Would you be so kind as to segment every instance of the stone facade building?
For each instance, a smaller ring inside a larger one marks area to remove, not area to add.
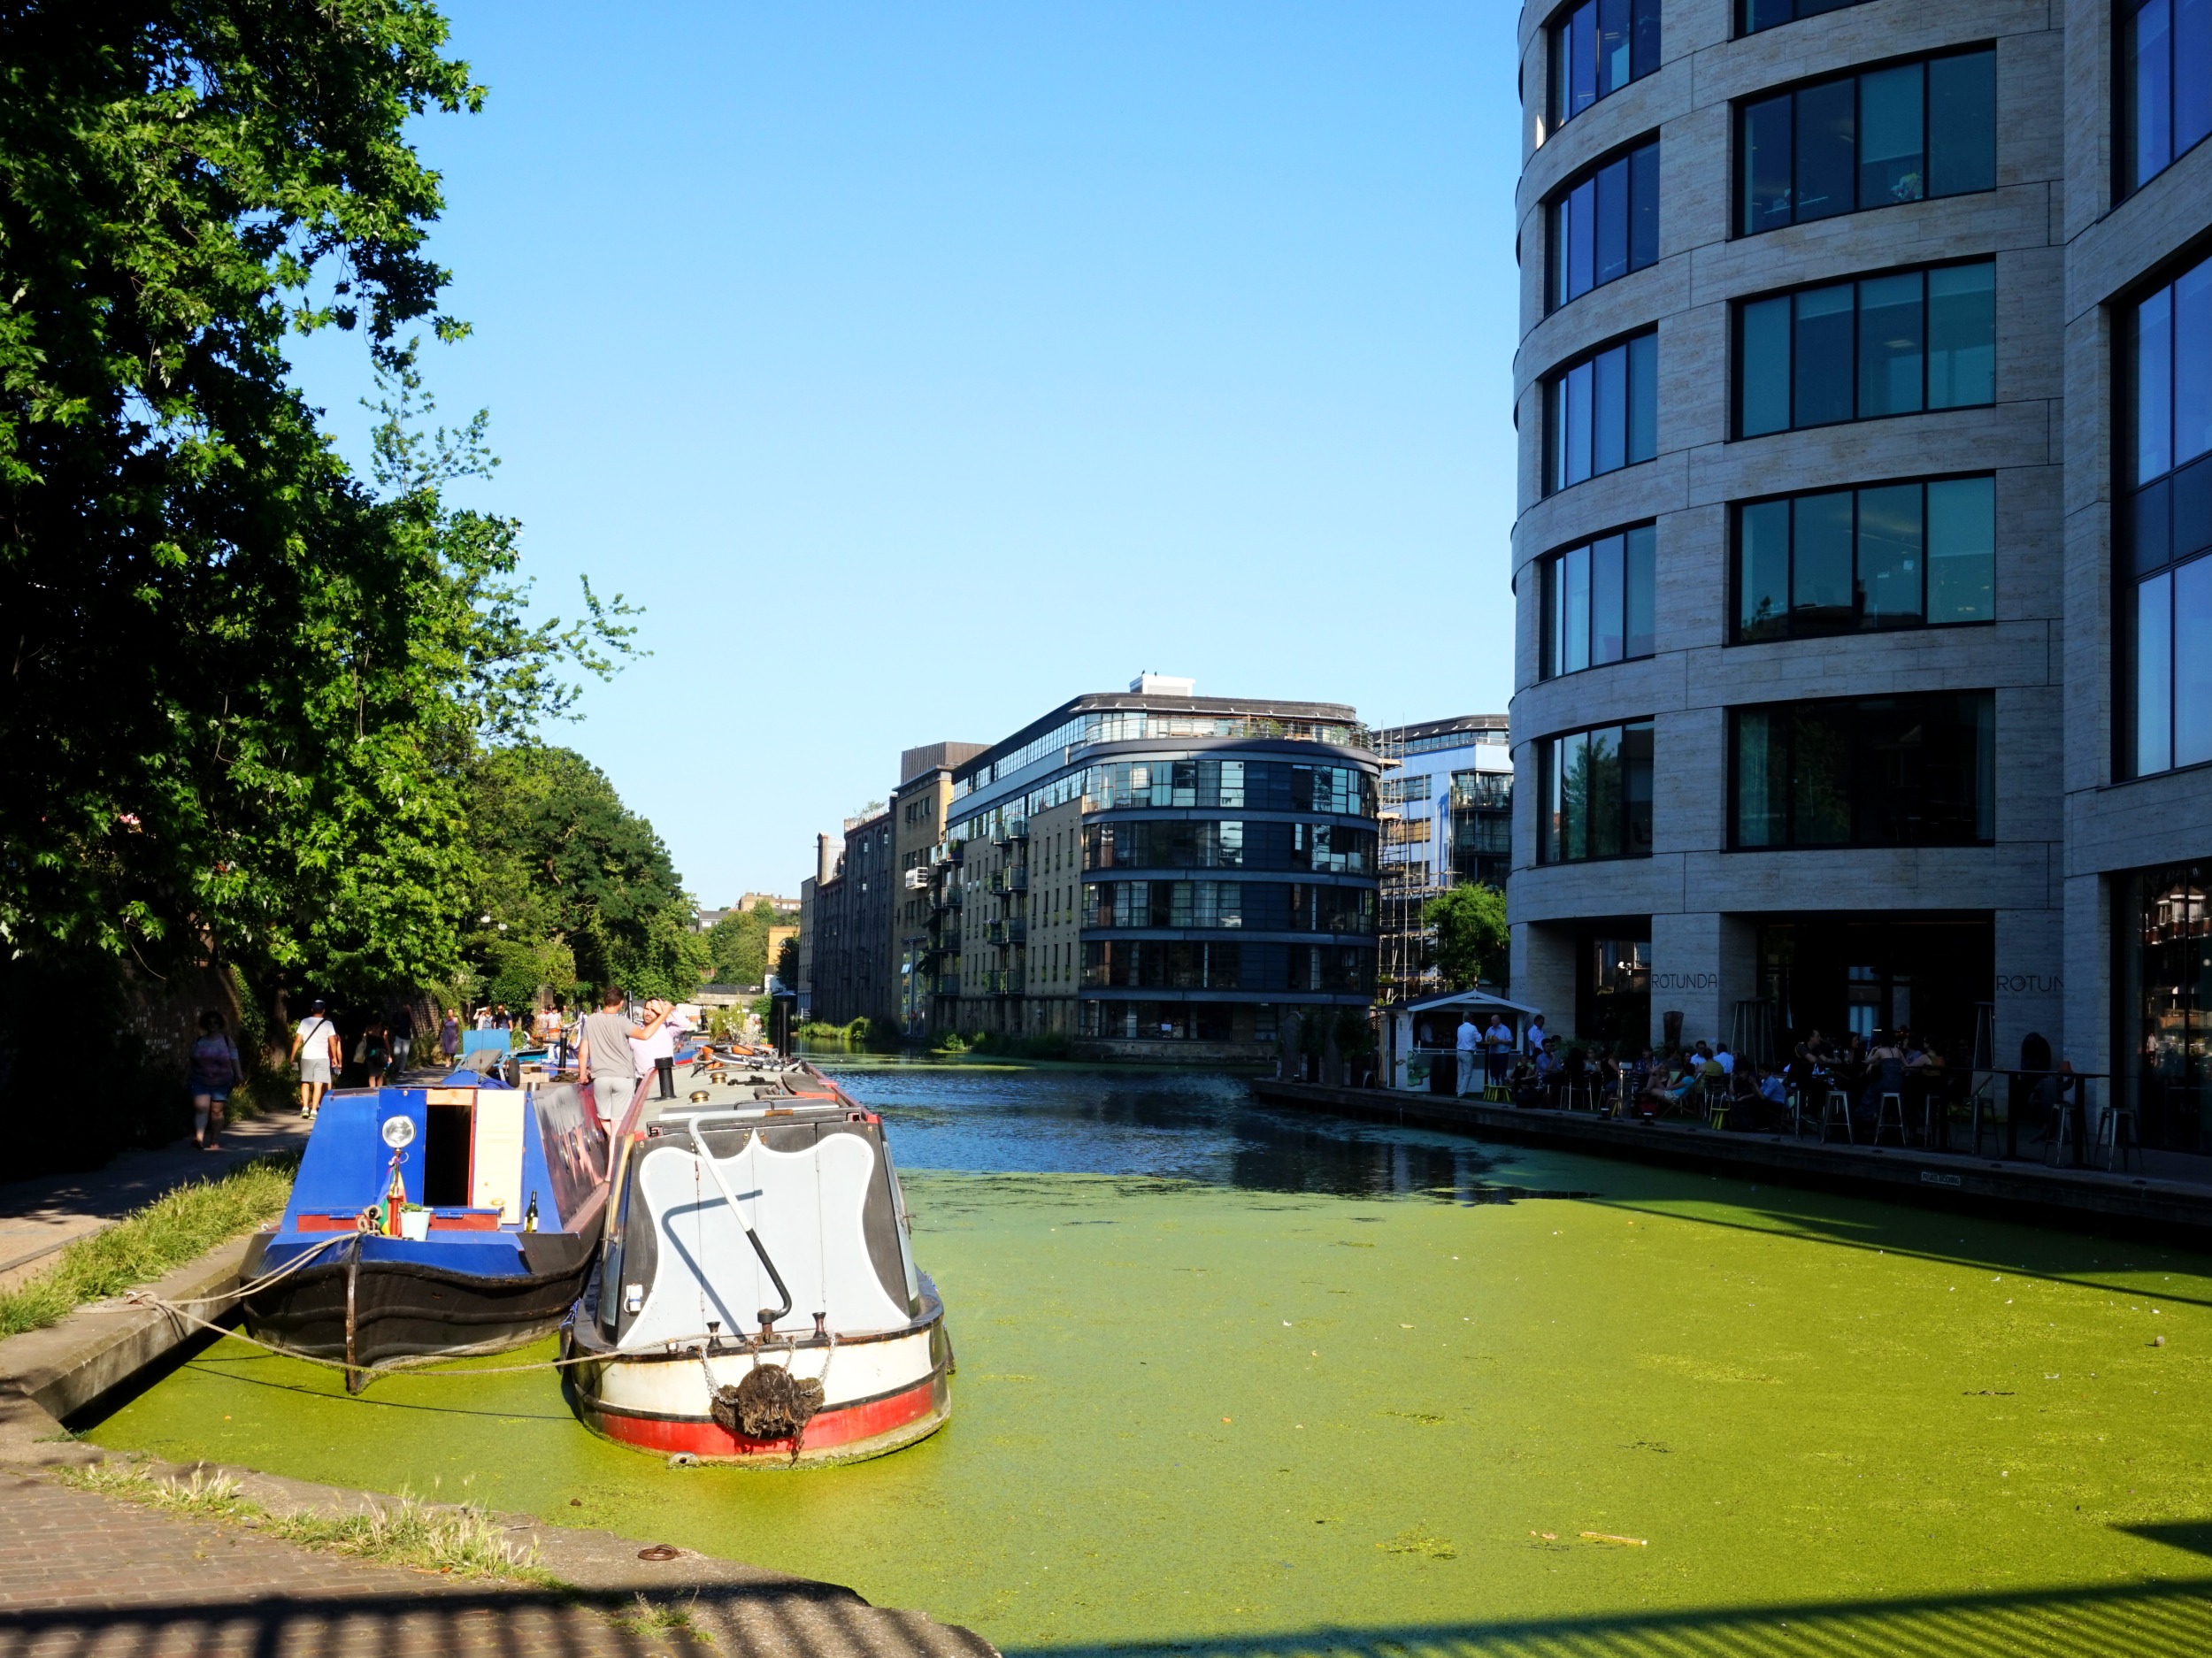
[[[892,954],[896,879],[890,811],[881,807],[870,815],[845,822],[841,852],[831,868],[829,839],[820,837],[817,878],[802,890],[804,962],[802,969],[809,1017],[841,1025],[858,1017],[895,1019],[897,1003]]]
[[[2086,1071],[2116,1071],[2153,1140],[2194,1148],[2203,1101],[2202,962],[2187,996],[2147,989],[2147,949],[2204,955],[2202,881],[2212,851],[2212,474],[2187,469],[2211,444],[2212,317],[2212,145],[2198,145],[2212,68],[2159,8],[1962,0],[1594,0],[1521,18],[1519,506],[1512,548],[1516,603],[1514,993],[1569,1029],[1609,961],[1647,963],[1651,1034],[1764,1041],[1901,1025],[2011,1063],[2032,1032]]]

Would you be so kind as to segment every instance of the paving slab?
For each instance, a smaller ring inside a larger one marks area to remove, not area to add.
[[[681,1613],[687,1627],[654,1627],[623,1616],[637,1605],[612,1557],[626,1552],[636,1570],[636,1543],[596,1533],[540,1562],[560,1577],[593,1549],[610,1557],[606,1588],[571,1577],[574,1589],[551,1589],[372,1564],[298,1547],[233,1522],[173,1515],[21,1471],[0,1471],[0,1658],[138,1658],[138,1654],[213,1654],[248,1658],[368,1658],[420,1654],[426,1658],[495,1658],[540,1654],[586,1658],[719,1652],[746,1658],[998,1658],[994,1648],[970,1631],[872,1606],[847,1589],[681,1554],[645,1580],[649,1604]]]

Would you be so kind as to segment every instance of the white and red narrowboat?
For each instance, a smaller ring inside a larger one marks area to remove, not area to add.
[[[949,1418],[952,1356],[938,1293],[912,1262],[904,1200],[880,1120],[809,1066],[777,1070],[708,1057],[705,1083],[682,1101],[641,1101],[617,1137],[613,1207],[599,1266],[564,1328],[565,1378],[573,1409],[595,1432],[676,1462],[815,1465],[879,1456],[928,1436]]]

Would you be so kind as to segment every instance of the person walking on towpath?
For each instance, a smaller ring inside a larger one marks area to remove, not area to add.
[[[367,1087],[380,1088],[384,1084],[385,1075],[391,1063],[390,1039],[382,1019],[373,1018],[357,1044],[353,1060],[365,1070]]]
[[[461,1040],[458,1009],[448,1008],[440,1029],[439,1048],[447,1070],[450,1071],[457,1060]]]
[[[649,1003],[647,1021],[634,1025],[624,1010],[626,996],[619,986],[610,985],[601,990],[601,1010],[581,1019],[578,1059],[579,1085],[590,1086],[595,1109],[603,1125],[611,1132],[635,1093],[639,1073],[632,1042],[649,1040],[659,1029],[671,1010],[668,1003]]]
[[[336,1027],[326,1016],[326,1004],[322,999],[312,1001],[309,1016],[296,1025],[290,1057],[296,1063],[300,1091],[300,1116],[314,1119],[323,1097],[342,1060],[342,1047]]]
[[[242,1069],[235,1046],[226,1030],[222,1014],[209,1009],[199,1019],[200,1034],[190,1054],[189,1086],[195,1114],[194,1142],[197,1150],[219,1151],[225,1106],[231,1092],[241,1078]]]

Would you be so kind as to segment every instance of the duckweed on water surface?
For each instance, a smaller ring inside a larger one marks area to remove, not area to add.
[[[960,1364],[952,1425],[921,1447],[859,1467],[803,1472],[674,1470],[586,1434],[548,1375],[382,1378],[353,1401],[333,1373],[222,1343],[98,1425],[101,1444],[387,1490],[469,1487],[474,1500],[848,1583],[871,1600],[972,1624],[1007,1650],[1371,1651],[1412,1642],[1517,1653],[2033,1652],[2117,1654],[2212,1649],[2212,1478],[2201,1430],[2212,1396],[2212,1263],[2177,1253],[1399,1131],[1269,1119],[1209,1085],[994,1072],[988,1081],[869,1073],[855,1087],[888,1110],[902,1162],[985,1170],[994,1153],[958,1126],[968,1111],[1006,1110],[1060,1130],[1000,1137],[1004,1172],[910,1172],[918,1253],[943,1288]],[[1473,1203],[1474,1174],[1489,1182],[1596,1197]],[[1099,1173],[1075,1172],[1087,1124]]]

